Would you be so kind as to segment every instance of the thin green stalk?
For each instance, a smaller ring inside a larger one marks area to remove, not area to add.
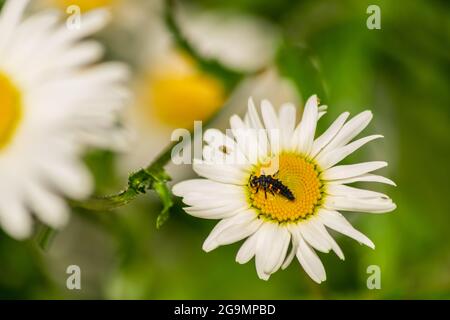
[[[48,250],[51,244],[57,233],[57,231],[50,227],[43,225],[37,236],[37,243],[39,247],[40,248],[44,251]]]

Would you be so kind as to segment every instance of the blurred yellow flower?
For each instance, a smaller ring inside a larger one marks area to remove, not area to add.
[[[20,92],[19,91],[14,84],[10,81],[9,77],[2,73],[0,73],[0,144],[0,150],[7,146],[13,136],[21,117],[22,112]]]
[[[213,113],[221,107],[225,99],[225,91],[221,82],[217,79],[199,70],[195,63],[188,55],[175,52],[169,63],[164,64],[149,75],[145,85],[149,90],[147,95],[148,103],[144,103],[144,108],[149,108],[149,116],[155,116],[163,122],[174,127],[192,128],[194,121],[201,121],[210,118]]]
[[[59,7],[65,10],[67,8],[70,6],[75,5],[79,7],[80,7],[81,11],[84,12],[102,7],[111,7],[115,5],[119,0],[48,0],[52,6],[53,5]]]

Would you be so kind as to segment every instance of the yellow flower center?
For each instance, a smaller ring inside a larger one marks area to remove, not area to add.
[[[225,100],[225,90],[223,84],[217,79],[201,71],[190,58],[185,55],[177,54],[176,59],[172,65],[165,65],[151,74],[148,83],[149,88],[148,95],[150,109],[150,116],[155,117],[155,116],[163,122],[171,126],[192,129],[194,121],[201,121],[210,118],[216,110],[222,106]]]
[[[21,97],[19,91],[13,83],[9,79],[7,76],[0,72],[0,151],[6,147],[12,139],[22,115]]]
[[[79,7],[82,13],[83,12],[84,12],[102,7],[111,7],[119,0],[50,0],[53,5],[61,8],[64,9],[64,10],[70,6],[75,5]]]
[[[251,185],[250,181],[248,186],[250,193],[249,199],[253,207],[259,210],[261,216],[280,223],[287,222],[293,222],[315,213],[316,207],[320,204],[322,196],[322,183],[319,177],[320,172],[315,164],[309,161],[302,156],[294,153],[281,153],[278,157],[278,164],[276,172],[268,172],[264,164],[257,165],[252,176],[260,179],[254,180],[258,183]],[[291,193],[294,199],[289,199],[289,193]]]

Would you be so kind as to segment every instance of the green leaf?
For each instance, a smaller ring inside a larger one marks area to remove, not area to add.
[[[170,215],[170,209],[174,203],[169,187],[167,185],[167,181],[171,180],[170,176],[169,176],[162,166],[155,166],[150,169],[146,169],[145,172],[150,176],[153,181],[151,188],[157,193],[161,200],[163,204],[163,208],[160,214],[158,215],[156,224],[157,230],[169,219]]]
[[[169,218],[170,216],[170,209],[173,205],[174,204],[173,200],[172,195],[166,183],[167,182],[159,181],[155,181],[153,187],[156,192],[159,196],[162,201],[163,205],[163,208],[161,212],[157,217],[156,226],[158,230]]]
[[[55,237],[57,233],[57,231],[48,226],[42,225],[36,237],[36,241],[40,249],[44,250],[42,251],[47,251],[49,248]]]
[[[142,169],[130,175],[128,183],[129,188],[134,190],[138,193],[146,193],[147,190],[151,188],[154,181],[154,178],[152,174],[146,169]]]
[[[170,215],[170,209],[174,204],[171,193],[167,185],[167,181],[171,180],[170,176],[167,173],[162,166],[156,165],[147,169],[142,169],[131,175],[129,179],[129,187],[139,193],[146,193],[147,190],[152,189],[157,193],[161,200],[163,204],[163,208],[160,214],[158,215],[156,225],[158,229],[169,219]]]

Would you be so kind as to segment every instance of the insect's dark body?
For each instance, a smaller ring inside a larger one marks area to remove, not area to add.
[[[267,199],[267,192],[270,192],[272,195],[279,194],[283,196],[292,201],[296,199],[295,198],[291,190],[279,180],[272,175],[262,175],[258,176],[252,175],[249,180],[250,187],[256,188],[256,194],[260,189],[264,190],[265,196]]]

